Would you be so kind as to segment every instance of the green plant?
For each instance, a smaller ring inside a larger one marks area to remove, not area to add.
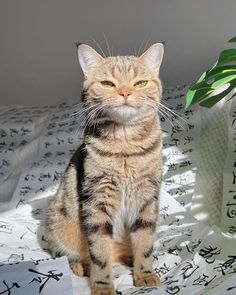
[[[213,67],[204,72],[194,85],[189,88],[186,95],[185,108],[189,107],[198,102],[201,106],[210,108],[227,95],[229,94],[228,100],[229,99],[233,98],[236,94],[233,90],[236,86],[236,51],[236,48],[226,49],[221,52],[217,61]],[[236,43],[236,36],[228,41],[230,43]]]

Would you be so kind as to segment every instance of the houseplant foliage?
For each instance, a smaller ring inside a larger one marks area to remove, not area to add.
[[[189,88],[186,95],[185,107],[187,108],[191,106],[196,103],[199,103],[201,106],[210,108],[227,95],[229,99],[233,98],[236,94],[234,90],[236,86],[236,51],[235,47],[230,49],[226,49],[221,52],[217,61],[213,67],[204,72],[194,85]],[[228,41],[230,43],[236,43],[236,36]]]

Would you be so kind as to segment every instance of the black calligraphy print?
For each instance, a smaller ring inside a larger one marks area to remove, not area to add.
[[[226,275],[226,271],[232,268],[236,261],[236,256],[227,256],[230,258],[225,261],[226,262],[220,263],[215,267],[213,268],[219,272],[221,272],[222,275]]]
[[[4,286],[5,284],[6,289],[4,290],[0,290],[0,294],[2,294],[11,295],[12,293],[11,289],[12,290],[14,288],[20,288],[20,285],[16,282],[12,283],[11,287],[7,285],[9,284],[4,280],[3,281]]]
[[[229,201],[226,205],[227,209],[227,213],[226,213],[229,218],[233,218],[236,217],[236,191],[230,190],[229,191],[230,196],[232,194],[234,195],[231,197],[231,201]]]
[[[141,288],[130,293],[132,295],[138,294],[137,295],[143,294],[147,294],[151,293],[155,290],[157,290],[157,288],[155,287],[148,287],[144,288]],[[118,292],[117,294],[119,294]],[[120,294],[122,294],[121,292]]]
[[[178,294],[180,291],[180,287],[177,285],[173,286],[167,286],[166,291],[166,293],[173,295]]]
[[[221,249],[218,249],[218,246],[214,247],[210,245],[208,246],[203,247],[205,248],[200,249],[199,254],[199,255],[203,257],[208,264],[211,264],[215,262],[215,256],[217,256],[221,253]]]
[[[8,160],[3,159],[0,163],[0,169],[2,169],[4,167],[9,167],[10,165],[10,161]]]
[[[178,294],[180,291],[179,280],[177,279],[173,279],[173,276],[166,276],[161,282],[162,285],[166,285],[166,290],[165,288],[166,293],[174,295],[174,294]]]
[[[166,166],[168,166],[168,171],[175,171],[177,168],[177,164],[175,163],[170,163]]]
[[[40,173],[40,175],[38,179],[40,182],[41,182],[47,179],[49,179],[53,176],[48,172],[49,173],[42,173],[44,172]]]
[[[38,275],[38,276],[32,279],[29,283],[30,284],[34,282],[38,282],[40,285],[39,289],[39,293],[41,293],[43,289],[49,280],[53,279],[54,280],[59,281],[62,276],[63,276],[63,273],[53,273],[57,270],[51,270],[46,273],[43,273],[30,268],[29,267],[28,271],[34,273]]]
[[[193,261],[187,261],[183,266],[181,269],[182,273],[180,274],[182,275],[184,280],[190,277],[199,269],[199,265],[196,265],[193,259],[191,260]]]
[[[0,232],[3,232],[8,234],[12,234],[13,228],[12,224],[2,221],[0,221]]]
[[[168,253],[176,256],[179,256],[179,253],[183,250],[182,247],[181,247],[177,245],[174,246],[169,248],[168,249]]]
[[[31,130],[26,128],[24,126],[20,129],[21,133],[21,136],[25,136],[30,133],[31,133]]]
[[[16,209],[17,208],[20,206],[25,204],[25,200],[21,198],[20,199],[16,205]]]
[[[228,227],[228,231],[231,235],[232,234],[236,233],[236,226],[233,225]]]
[[[191,166],[192,164],[193,163],[189,160],[187,161],[185,161],[179,164],[179,166],[180,168],[185,167]]]
[[[230,290],[236,289],[236,286],[231,286],[233,287],[229,287],[228,286],[227,291],[232,291]]]
[[[211,278],[207,275],[203,274],[201,275],[193,281],[192,285],[196,285],[207,286],[216,278],[216,275],[215,275]]]
[[[187,251],[192,254],[194,253],[197,248],[198,248],[202,241],[203,240],[199,239],[196,241],[192,241],[188,244],[186,246]]]
[[[24,259],[24,254],[10,254],[10,256],[8,258],[8,262],[23,261]]]
[[[170,137],[172,138],[176,133],[178,134],[182,132],[183,132],[183,128],[177,125],[176,125],[172,127],[172,129]]]
[[[234,171],[232,172],[233,176],[232,184],[235,184],[236,182],[236,175]]]
[[[155,269],[155,271],[159,277],[161,277],[167,273],[171,270],[171,267],[166,265],[166,263],[162,263],[164,264],[160,267]]]
[[[189,136],[185,136],[187,137],[184,137],[185,143],[184,141],[184,145],[186,145],[190,143],[194,140],[194,138]]]
[[[33,192],[33,188],[32,187],[28,185],[29,186],[25,186],[21,187],[20,192],[20,196],[25,196]]]

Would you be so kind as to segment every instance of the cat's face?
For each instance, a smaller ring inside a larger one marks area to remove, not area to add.
[[[163,55],[163,45],[159,43],[151,46],[141,57],[129,56],[120,56],[103,58],[93,49],[87,45],[83,44],[79,45],[78,50],[80,64],[85,75],[84,89],[86,94],[84,99],[87,106],[89,106],[91,111],[96,108],[102,114],[112,120],[120,123],[124,123],[130,121],[136,117],[151,111],[156,112],[162,92],[161,83],[159,77],[159,70]]]

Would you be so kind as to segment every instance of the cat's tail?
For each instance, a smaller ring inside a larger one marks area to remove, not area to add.
[[[131,244],[131,241],[128,235],[129,234],[126,234],[123,239],[122,242],[117,242],[115,241],[113,245],[112,257],[112,261],[114,262],[123,263],[127,264],[129,266],[133,266],[133,256]]]

